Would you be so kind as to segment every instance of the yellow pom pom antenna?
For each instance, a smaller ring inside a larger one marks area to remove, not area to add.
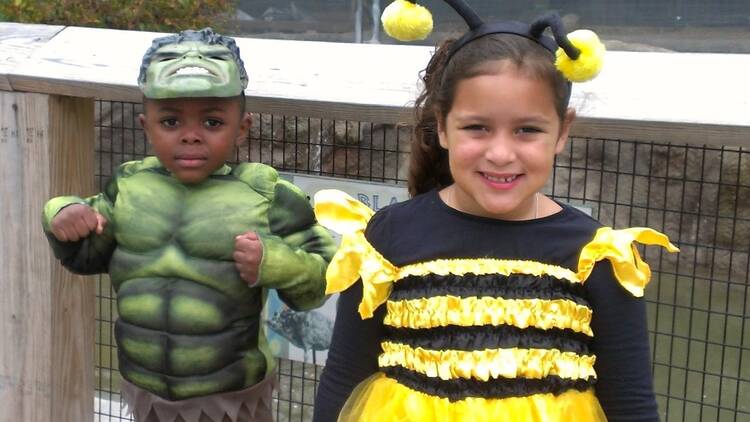
[[[603,64],[603,59],[605,52],[605,46],[594,32],[589,30],[578,30],[566,35],[571,44],[580,50],[580,55],[575,59],[570,58],[562,48],[558,48],[556,52],[556,59],[555,64],[559,71],[569,80],[573,82],[582,82],[590,80],[597,76],[601,69]]]
[[[390,36],[401,41],[407,41],[424,40],[431,32],[433,28],[433,22],[431,13],[426,8],[411,1],[405,0],[396,0],[387,7],[386,7],[381,16],[381,21],[385,31]]]

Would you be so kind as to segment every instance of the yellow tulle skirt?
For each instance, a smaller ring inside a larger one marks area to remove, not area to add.
[[[363,381],[353,392],[340,413],[339,422],[452,422],[456,421],[475,422],[505,421],[526,422],[598,422],[607,420],[593,390],[583,392],[572,390],[558,395],[548,394],[538,394],[529,396],[498,399],[470,398],[454,402],[413,390],[382,374],[378,373]]]

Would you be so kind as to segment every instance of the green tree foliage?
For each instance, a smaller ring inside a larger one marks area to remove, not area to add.
[[[199,28],[210,26],[220,30],[229,15],[235,11],[236,0],[0,0],[0,19],[15,22],[94,27],[165,32],[176,32],[180,30]]]

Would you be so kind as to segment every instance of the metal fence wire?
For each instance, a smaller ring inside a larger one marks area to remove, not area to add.
[[[573,138],[556,160],[553,176],[545,191],[555,199],[588,209],[601,223],[615,227],[648,226],[664,232],[682,249],[678,255],[663,253],[660,247],[640,250],[653,271],[652,283],[646,290],[655,387],[663,421],[750,421],[750,324],[747,312],[750,302],[749,286],[750,254],[750,148],[729,146],[718,147],[597,138]],[[405,183],[410,128],[384,124],[253,113],[253,124],[248,141],[237,148],[234,162],[260,161],[283,171],[398,184]],[[137,120],[140,104],[99,101],[96,108],[97,164],[96,182],[102,188],[120,163],[145,157],[151,151]],[[98,279],[96,359],[96,421],[130,421],[120,408],[117,354],[112,334],[116,311],[114,295],[106,275]],[[279,390],[274,394],[276,421],[310,421],[321,366],[279,359]]]

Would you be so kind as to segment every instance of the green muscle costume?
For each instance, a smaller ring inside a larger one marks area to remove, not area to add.
[[[245,163],[232,168],[225,164],[197,184],[183,184],[154,157],[123,164],[103,192],[90,198],[60,197],[49,200],[44,209],[43,226],[56,257],[71,271],[82,274],[109,272],[117,297],[119,318],[115,326],[121,374],[132,384],[171,402],[246,389],[267,379],[276,363],[269,349],[260,318],[267,288],[276,289],[280,298],[295,311],[319,307],[325,300],[325,270],[336,248],[327,230],[318,225],[306,196],[292,184],[280,179],[274,168],[258,163]],[[241,96],[248,80],[235,40],[217,34],[208,28],[156,39],[145,54],[138,82],[147,99]],[[50,231],[51,220],[66,206],[78,203],[89,205],[108,220],[102,234],[93,233],[77,242],[60,242]],[[257,282],[251,287],[240,277],[234,263],[235,237],[250,231],[256,232],[263,246]]]
[[[319,306],[324,300],[324,273],[335,248],[326,230],[317,224],[305,195],[293,185],[279,178],[275,169],[258,163],[242,164],[234,168],[225,165],[199,185],[184,185],[166,171],[154,156],[141,161],[123,164],[104,192],[90,198],[60,197],[50,200],[44,208],[44,227],[57,258],[72,272],[87,274],[109,271],[117,295],[119,318],[116,324],[116,338],[119,349],[120,371],[126,380],[171,401],[246,388],[263,379],[275,366],[263,333],[260,316],[266,294],[262,287],[276,289],[284,302],[294,309],[305,310]],[[50,234],[50,222],[60,209],[74,203],[87,203],[108,220],[104,233],[76,242],[59,242]],[[263,255],[257,284],[251,288],[239,277],[232,258],[235,235],[255,230],[263,243]]]

